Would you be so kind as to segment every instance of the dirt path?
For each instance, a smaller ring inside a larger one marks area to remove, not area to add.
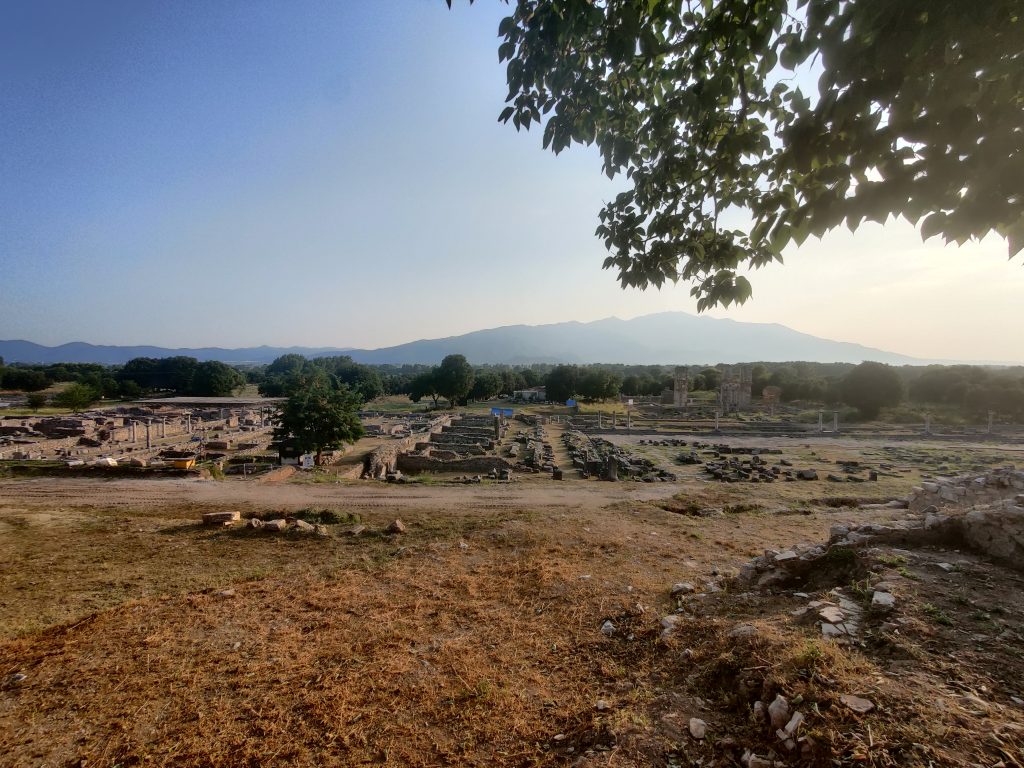
[[[293,482],[266,484],[234,478],[222,481],[195,479],[143,480],[99,480],[88,478],[42,478],[0,481],[0,508],[9,503],[18,505],[35,504],[67,506],[152,507],[175,503],[222,505],[299,507],[318,505],[337,505],[359,507],[415,508],[425,506],[437,508],[494,506],[528,508],[599,508],[620,501],[648,501],[669,497],[677,489],[671,484],[650,485],[633,483],[559,483],[544,477],[531,477],[511,484],[485,483],[471,487],[460,485],[398,485],[364,481],[340,483]]]

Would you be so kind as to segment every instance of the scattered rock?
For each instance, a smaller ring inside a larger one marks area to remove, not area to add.
[[[230,588],[217,592],[217,596],[224,598],[232,598],[236,596],[236,591],[234,588]]]
[[[872,610],[883,613],[891,611],[895,607],[896,599],[890,592],[876,590],[873,594],[871,604]]]
[[[362,534],[366,529],[366,525],[356,525],[347,531],[346,530],[346,535],[349,536],[356,537]]]
[[[274,520],[266,521],[264,525],[265,530],[276,532],[284,531],[287,526],[287,521],[283,519],[276,519]]]
[[[858,714],[866,714],[874,709],[874,705],[871,701],[855,695],[847,694],[842,694],[840,698],[841,703],[854,712]]]
[[[705,738],[707,727],[705,722],[698,718],[690,718],[689,723],[689,730],[690,734],[694,739],[701,740]]]
[[[758,631],[756,626],[749,624],[740,624],[729,631],[728,636],[735,639],[743,639],[752,637],[756,635]]]
[[[787,736],[791,737],[795,735],[805,719],[803,714],[799,712],[795,712],[790,719],[783,730]]]
[[[771,724],[773,728],[778,729],[784,727],[789,721],[791,717],[790,707],[787,699],[780,694],[776,696],[775,700],[768,706],[768,713]]]
[[[202,514],[202,521],[204,525],[230,525],[240,520],[240,513],[237,511],[231,511],[229,512],[210,512]]]
[[[616,630],[615,626],[611,620],[605,620],[600,627],[600,631],[606,636],[610,636],[614,634]]]
[[[688,594],[695,592],[695,586],[689,582],[680,582],[673,585],[671,592],[672,597]]]
[[[19,685],[27,679],[27,675],[20,672],[7,675],[4,679],[4,686],[6,687]]]
[[[764,724],[768,719],[768,714],[767,709],[763,701],[757,700],[752,706],[752,718],[756,724]]]
[[[251,518],[247,524],[249,528],[256,529],[263,529],[265,525],[264,521],[258,518]]]
[[[394,519],[385,529],[385,533],[390,534],[402,534],[406,532],[406,525],[399,519]]]
[[[307,533],[311,533],[315,530],[313,525],[301,519],[294,520],[294,528],[300,532]]]

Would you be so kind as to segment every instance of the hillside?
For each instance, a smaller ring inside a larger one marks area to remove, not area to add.
[[[296,353],[312,357],[346,353],[359,362],[377,364],[385,363],[436,364],[447,354],[462,353],[474,364],[524,364],[540,362],[654,364],[805,360],[815,362],[858,362],[867,359],[896,364],[924,362],[907,356],[855,344],[816,337],[776,324],[747,323],[670,311],[627,320],[609,318],[588,323],[568,322],[534,326],[518,325],[481,330],[447,338],[418,340],[396,346],[374,349],[275,347],[174,349],[151,346],[101,346],[78,342],[48,347],[24,341],[0,341],[0,355],[8,362],[41,363],[70,362],[123,363],[131,358],[185,355],[202,360],[219,360],[230,363],[266,363],[283,354]]]

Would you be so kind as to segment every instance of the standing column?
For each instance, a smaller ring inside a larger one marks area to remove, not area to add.
[[[603,428],[603,423],[602,414],[598,412],[598,429]]]
[[[838,411],[833,411],[833,432],[838,434]]]
[[[136,423],[133,419],[130,423],[130,438],[132,443],[135,443],[137,438],[136,431]]]
[[[190,412],[186,414],[186,429],[187,433],[191,433],[192,431],[191,413]]]
[[[151,438],[151,423],[149,419],[147,419],[146,424],[146,446],[148,450],[152,447]]]
[[[818,432],[821,433],[824,431],[823,424],[823,411],[819,410],[818,428]]]
[[[720,409],[716,409],[715,414],[715,432],[719,431],[720,425],[720,417],[721,413]]]
[[[926,412],[925,417],[925,434],[931,434],[930,423],[930,414]]]
[[[160,429],[161,435],[160,433],[161,438],[166,438],[166,418],[161,419]]]
[[[994,412],[995,411],[989,410],[987,414],[987,425],[986,434],[991,434],[992,432]]]

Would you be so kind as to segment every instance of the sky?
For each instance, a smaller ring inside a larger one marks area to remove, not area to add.
[[[598,210],[620,187],[602,175],[596,150],[578,146],[557,156],[542,150],[540,131],[519,132],[496,121],[507,90],[495,31],[508,6],[486,0],[448,10],[443,0],[322,0],[158,3],[147,0],[36,1],[0,5],[0,337],[43,343],[152,344],[170,347],[288,345],[372,348],[498,326],[631,317],[670,310],[697,312],[687,284],[645,291],[620,289],[614,272],[600,269],[606,249],[594,235]],[[1024,361],[1024,259],[1008,260],[1006,242],[995,236],[957,248],[933,239],[924,244],[912,225],[896,221],[835,232],[786,251],[784,261],[751,274],[755,297],[742,307],[711,310],[710,316],[786,325],[802,332],[924,358],[996,361]]]

